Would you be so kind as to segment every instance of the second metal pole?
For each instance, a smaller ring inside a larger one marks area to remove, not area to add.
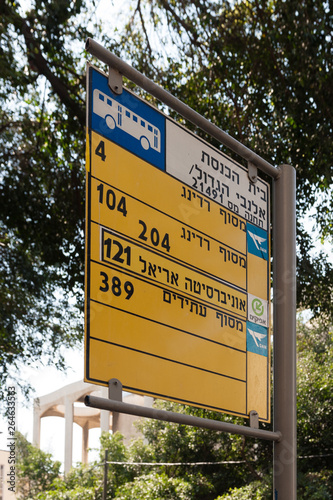
[[[273,230],[274,286],[274,338],[273,345],[274,363],[274,429],[280,431],[282,435],[281,442],[274,442],[273,464],[274,500],[297,500],[297,485],[296,476],[297,470],[296,425],[296,178],[295,169],[288,165],[281,165],[281,176],[274,181]]]

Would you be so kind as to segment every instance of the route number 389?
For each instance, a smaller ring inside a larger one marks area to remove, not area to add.
[[[113,276],[110,282],[109,275],[101,270],[100,275],[102,279],[102,284],[99,289],[103,292],[111,292],[114,296],[119,297],[121,296],[123,292],[126,294],[125,299],[128,300],[131,298],[134,292],[134,285],[129,281],[124,281],[123,285],[119,277]]]

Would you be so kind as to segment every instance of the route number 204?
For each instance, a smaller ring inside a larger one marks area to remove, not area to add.
[[[143,240],[144,241],[150,240],[150,241],[154,247],[160,246],[159,245],[168,252],[170,252],[170,240],[168,232],[161,236],[158,230],[159,229],[153,228],[149,231],[146,224],[143,220],[139,220],[139,224],[142,226],[142,230],[140,234],[139,235],[139,239]]]

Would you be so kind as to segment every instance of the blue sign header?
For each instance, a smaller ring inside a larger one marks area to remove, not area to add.
[[[91,128],[95,131],[165,172],[165,117],[153,108],[123,88],[122,94],[118,95],[112,93],[108,85],[108,78],[92,68],[89,68],[92,72],[90,96],[92,103]]]

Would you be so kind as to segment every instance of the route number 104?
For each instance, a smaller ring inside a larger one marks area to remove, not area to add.
[[[104,202],[110,211],[116,210],[121,213],[125,218],[127,215],[126,200],[125,196],[121,196],[120,199],[112,189],[104,189],[104,185],[102,183],[97,186],[97,190],[99,193],[99,203],[104,205]]]

